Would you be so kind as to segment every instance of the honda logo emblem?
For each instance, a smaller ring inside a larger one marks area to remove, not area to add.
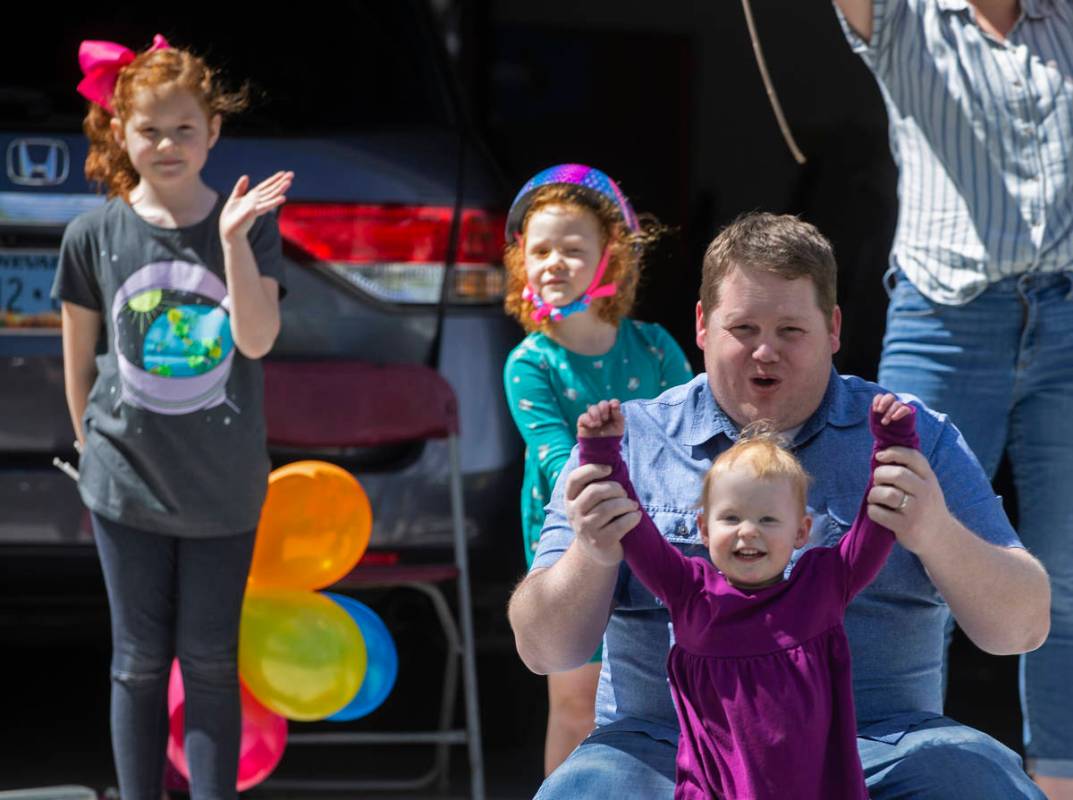
[[[10,142],[7,151],[7,174],[12,183],[28,186],[53,186],[65,182],[69,174],[70,156],[66,143],[60,140],[40,138],[22,138]]]

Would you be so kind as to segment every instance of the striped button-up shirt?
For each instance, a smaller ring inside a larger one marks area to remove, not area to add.
[[[966,0],[874,0],[873,34],[869,42],[862,41],[839,14],[847,39],[877,77],[888,111],[892,152],[899,171],[899,218],[891,259],[922,292],[938,303],[961,304],[973,299],[995,281],[1022,273],[1073,270],[1073,2],[1069,0],[1021,0],[1021,15],[1004,42],[984,32],[975,21],[975,12]]]

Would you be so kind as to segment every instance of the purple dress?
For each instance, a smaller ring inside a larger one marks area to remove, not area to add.
[[[681,729],[677,757],[675,800],[721,798],[733,800],[834,800],[868,798],[857,749],[849,648],[843,624],[844,611],[850,600],[874,578],[888,557],[895,539],[889,530],[869,520],[864,497],[855,521],[837,547],[815,547],[803,553],[786,580],[757,590],[737,589],[707,559],[687,557],[665,540],[647,514],[622,541],[626,560],[635,576],[667,605],[676,635],[666,663]],[[611,479],[623,485],[631,499],[637,499],[619,451],[620,437],[579,438],[580,462],[612,465]],[[894,445],[917,447],[914,413],[883,427],[874,412],[870,420],[876,451]]]

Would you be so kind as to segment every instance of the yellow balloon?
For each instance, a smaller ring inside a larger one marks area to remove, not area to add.
[[[372,526],[371,506],[365,492],[352,474],[335,465],[319,461],[302,461],[289,464],[272,472],[259,524],[249,578],[250,588],[320,589],[331,585],[350,572],[363,555],[368,544]]]
[[[317,593],[280,590],[247,591],[242,611],[239,648],[239,672],[244,684],[265,707],[291,720],[308,721],[330,716],[344,707],[356,696],[366,672],[367,656],[364,640],[357,625],[346,611],[328,598]]]

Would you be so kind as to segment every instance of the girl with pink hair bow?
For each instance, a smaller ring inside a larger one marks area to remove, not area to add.
[[[285,201],[294,173],[280,171],[255,186],[243,175],[226,196],[205,185],[200,173],[220,135],[222,118],[245,107],[245,93],[228,93],[205,61],[157,36],[141,54],[111,42],[83,41],[78,55],[84,76],[77,89],[90,103],[83,127],[90,141],[85,175],[105,187],[110,201],[72,220],[64,233],[53,294],[61,303],[66,400],[81,449],[79,491],[89,509],[109,599],[113,638],[111,712],[112,740],[120,793],[124,800],[160,800],[167,735],[166,694],[171,661],[177,656],[185,679],[186,749],[193,798],[235,798],[240,738],[240,701],[237,660],[240,611],[269,469],[262,407],[263,379],[259,360],[270,350],[279,331],[283,267],[280,238],[273,211]]]

